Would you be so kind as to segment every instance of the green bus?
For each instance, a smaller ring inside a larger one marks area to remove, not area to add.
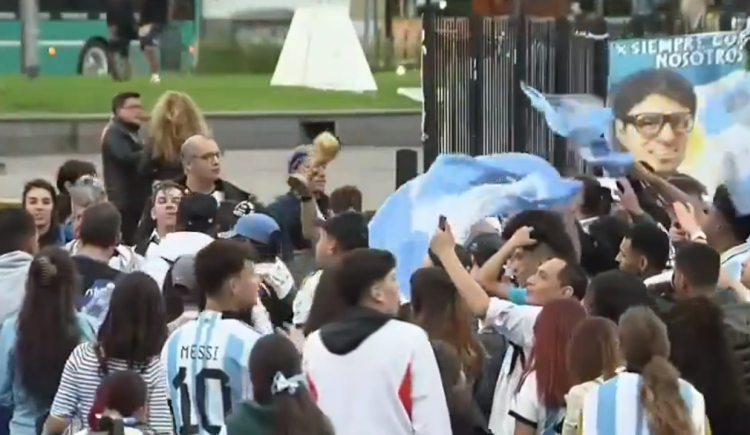
[[[37,0],[39,4],[39,62],[42,75],[104,75],[108,74],[107,55],[107,30],[105,10],[106,0]],[[162,70],[191,70],[195,62],[194,57],[200,10],[200,0],[176,0],[172,20],[160,40]],[[21,37],[22,31],[20,16],[20,0],[0,2],[0,74],[21,74],[23,62]],[[147,71],[145,59],[138,49],[138,42],[134,41],[130,51],[134,72]],[[135,10],[139,10],[141,0],[137,0]]]

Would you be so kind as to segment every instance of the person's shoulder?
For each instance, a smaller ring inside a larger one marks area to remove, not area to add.
[[[84,342],[76,346],[72,351],[69,359],[76,364],[93,359],[96,359],[96,344],[93,342]]]
[[[426,332],[420,327],[414,324],[394,318],[390,320],[383,326],[379,332],[386,333],[395,337],[398,337],[398,341],[403,344],[411,342],[412,343],[429,342],[429,338]]]

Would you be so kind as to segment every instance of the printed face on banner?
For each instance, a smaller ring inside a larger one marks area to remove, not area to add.
[[[646,162],[657,172],[665,176],[683,173],[698,179],[712,192],[722,181],[718,168],[723,156],[739,139],[740,133],[734,130],[735,125],[742,128],[745,138],[750,129],[727,119],[719,130],[713,128],[717,116],[722,117],[724,112],[713,110],[711,114],[705,109],[720,92],[732,86],[744,76],[745,53],[741,43],[744,37],[738,32],[713,33],[661,38],[618,40],[610,42],[610,66],[608,106],[612,108],[616,119],[613,134],[616,145],[631,152],[637,161]],[[750,107],[750,99],[736,99],[727,105]],[[738,109],[733,107],[726,112]]]

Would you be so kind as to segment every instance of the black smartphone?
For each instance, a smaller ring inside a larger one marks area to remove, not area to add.
[[[444,231],[446,227],[446,223],[447,219],[444,215],[440,215],[439,218],[439,227],[441,231]]]

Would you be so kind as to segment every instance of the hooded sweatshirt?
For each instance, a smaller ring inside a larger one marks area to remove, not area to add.
[[[239,404],[225,422],[226,431],[226,435],[274,435],[276,432],[276,410],[273,405],[261,405],[255,402],[249,401],[244,401]]]
[[[23,251],[13,251],[0,256],[0,322],[3,322],[18,313],[24,297],[27,277],[29,268],[33,259],[33,256]]]
[[[303,353],[303,367],[309,383],[309,387],[321,410],[330,418],[336,434],[381,435],[451,435],[451,425],[439,369],[426,332],[415,325],[395,319],[391,316],[366,308],[358,307],[351,310],[307,337]]]
[[[150,250],[143,266],[142,271],[152,277],[162,289],[167,274],[171,266],[180,256],[187,255],[193,255],[215,240],[211,236],[197,232],[177,232],[169,234],[160,241],[159,245]]]

